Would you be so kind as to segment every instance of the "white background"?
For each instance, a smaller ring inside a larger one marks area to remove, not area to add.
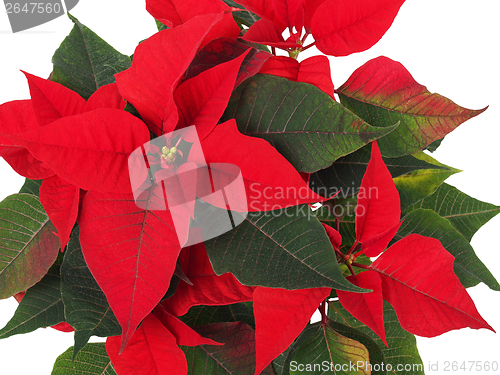
[[[430,91],[439,93],[468,108],[479,109],[489,105],[489,109],[478,117],[463,124],[446,138],[433,157],[444,163],[464,171],[450,178],[446,181],[477,199],[500,205],[498,169],[500,108],[500,75],[498,71],[500,26],[498,19],[500,7],[497,0],[407,0],[391,28],[377,45],[368,51],[347,57],[331,59],[332,76],[335,86],[339,87],[357,67],[374,57],[385,55],[404,64],[418,82],[426,86]],[[0,4],[0,104],[12,100],[29,98],[28,86],[21,70],[46,78],[52,70],[51,57],[74,24],[65,16],[24,32],[12,34],[4,8]],[[139,41],[156,32],[154,20],[146,11],[144,1],[111,1],[83,0],[71,11],[74,16],[122,53],[130,55]],[[420,352],[427,374],[448,374],[452,370],[444,371],[447,362],[457,361],[459,365],[464,361],[499,361],[500,336],[486,330],[461,329],[432,339],[417,338]],[[72,334],[57,332],[51,329],[40,329],[35,332],[0,340],[0,375],[50,374],[55,358],[72,344]],[[497,237],[500,226],[500,214],[483,227],[473,238],[472,244],[480,258],[500,281],[499,247]],[[500,332],[500,294],[482,285],[468,289],[479,311],[492,327]],[[25,180],[15,174],[4,161],[0,159],[0,199],[17,192]],[[4,326],[12,316],[18,303],[11,298],[0,302],[0,327]]]

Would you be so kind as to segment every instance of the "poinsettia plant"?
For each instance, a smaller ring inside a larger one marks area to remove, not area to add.
[[[476,255],[469,242],[476,231],[499,211],[498,207],[473,199],[443,181],[457,171],[433,159],[425,150],[435,150],[444,136],[462,123],[486,110],[468,110],[418,84],[400,62],[381,56],[359,67],[340,88],[333,87],[328,55],[339,57],[370,49],[389,28],[405,0],[239,0],[147,0],[146,7],[157,23],[159,32],[138,45],[132,57],[122,55],[73,17],[74,28],[55,53],[49,80],[25,73],[32,98],[0,105],[0,155],[27,181],[20,192],[0,202],[1,298],[16,297],[20,307],[0,333],[0,339],[46,327],[73,332],[75,345],[57,359],[53,373],[134,374],[287,374],[342,371],[346,373],[404,373],[395,361],[404,358],[406,364],[421,364],[413,335],[432,337],[462,327],[493,329],[477,310],[466,289],[482,282],[495,291],[500,285]],[[314,45],[323,54],[303,59],[300,54]],[[105,344],[87,343],[91,336],[107,337]],[[321,319],[312,324],[311,317],[318,310]]]

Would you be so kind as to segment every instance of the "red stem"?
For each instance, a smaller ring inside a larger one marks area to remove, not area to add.
[[[307,46],[303,47],[301,51],[304,51],[310,48],[315,45],[316,41],[315,41]]]
[[[354,266],[354,263],[352,263],[352,265],[351,265],[347,264],[346,264],[348,268],[353,276],[356,276],[356,273],[355,273],[353,268],[352,267],[353,264]]]
[[[327,324],[326,307],[326,299],[320,304],[319,309],[321,316],[321,322],[323,325]]]
[[[271,48],[271,50],[273,55],[276,56],[276,49],[273,45]]]

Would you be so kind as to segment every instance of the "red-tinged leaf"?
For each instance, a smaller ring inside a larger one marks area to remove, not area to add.
[[[346,56],[356,52],[361,52],[368,49],[378,42],[389,28],[405,0],[327,0],[317,7],[311,22],[311,30],[316,42],[317,49],[326,54],[336,56]]]
[[[226,273],[218,277],[214,272],[203,243],[200,243],[184,249],[181,253],[179,260],[183,270],[194,285],[189,285],[185,283],[180,283],[177,288],[176,292],[173,296],[162,303],[169,311],[178,316],[185,315],[192,306],[203,305],[213,306],[233,304],[235,303],[251,301],[253,297],[253,288],[243,285],[230,273]]]
[[[233,119],[215,127],[211,134],[201,142],[204,154],[208,163],[227,163],[236,165],[241,171],[247,197],[248,211],[264,211],[292,206],[304,203],[323,202],[326,199],[316,194],[305,184],[300,175],[286,159],[273,147],[265,140],[241,134],[238,130],[235,120]]]
[[[392,177],[381,156],[376,141],[372,142],[371,158],[362,180],[358,196],[356,212],[356,240],[362,243],[374,236],[380,235],[398,224],[400,219],[400,201],[398,192],[393,182]],[[383,247],[384,248],[392,238],[383,237],[388,240]]]
[[[42,179],[49,178],[55,175],[55,172],[46,165],[40,161],[34,158],[27,149],[19,147],[5,155],[2,156],[8,164],[20,175],[26,178],[33,180],[37,180]]]
[[[371,264],[370,269],[378,272],[382,281],[383,296],[394,308],[402,327],[411,333],[421,336],[428,337],[436,336],[454,329],[469,327],[475,329],[486,328],[494,331],[479,314],[472,300],[453,271],[453,264],[454,258],[441,244],[438,240],[416,234],[412,234],[397,242],[384,252],[375,262]]]
[[[320,55],[321,56],[314,56],[302,61],[300,65],[297,78],[297,82],[309,83],[317,87],[329,95],[335,100],[334,95],[334,86],[331,77],[331,72],[328,57]]]
[[[250,42],[255,43],[263,44],[283,49],[289,49],[300,48],[302,45],[292,42],[286,42],[281,34],[282,30],[273,22],[266,19],[261,19],[254,23],[248,30],[243,37],[243,39]]]
[[[59,331],[68,333],[69,332],[74,332],[75,330],[72,326],[65,322],[62,322],[50,327],[52,328]]]
[[[374,333],[378,335],[383,342],[388,346],[386,339],[383,316],[383,305],[382,286],[380,277],[376,271],[366,271],[354,276],[348,276],[347,279],[353,284],[366,289],[372,289],[371,293],[355,293],[337,290],[337,295],[342,306],[357,319],[372,329]]]
[[[120,337],[116,336],[108,337],[106,343],[106,350],[117,373],[127,375],[183,375],[187,374],[188,368],[185,356],[181,349],[177,346],[176,339],[161,323],[153,314],[149,314],[144,320],[141,326],[135,332],[127,347],[120,354]]]
[[[273,56],[265,62],[259,73],[273,75],[283,77],[296,82],[297,80],[300,65],[297,60],[289,57],[283,56]]]
[[[255,318],[255,322],[256,354],[257,362],[255,374],[258,374],[265,368],[279,355],[289,347],[310,321],[311,317],[322,301],[331,294],[331,288],[318,288],[294,290],[289,290],[274,288],[256,287],[254,293],[254,301],[253,306]]]
[[[219,38],[210,42],[197,53],[187,70],[184,79],[187,80],[194,77],[203,72],[218,65],[232,60],[246,52],[247,53],[240,67],[235,85],[235,87],[248,78],[258,73],[262,66],[272,55],[269,53],[249,46],[236,40],[229,38]]]
[[[228,62],[216,66],[199,74],[199,75],[184,82],[178,87],[174,94],[175,101],[181,114],[177,129],[192,125],[196,125],[196,130],[201,141],[211,132],[226,109],[228,101],[232,93],[240,66],[247,53],[247,51],[238,57]]]
[[[302,0],[272,0],[272,4],[275,13],[280,22],[290,28],[296,27],[296,30],[301,31],[303,24],[304,13],[303,9]]]
[[[112,82],[112,84],[105,85],[98,88],[98,90],[94,92],[88,100],[84,109],[83,112],[104,108],[125,109],[126,104],[121,95],[116,84]]]
[[[214,14],[212,13],[218,14],[229,8],[222,0],[206,0],[202,1],[190,0],[146,0],[146,10],[156,19],[163,23],[170,28],[176,27],[199,15]]]
[[[44,208],[50,219],[56,228],[61,242],[61,251],[65,248],[78,215],[78,210],[80,194],[79,188],[65,181],[57,175],[50,178],[45,179],[40,187],[40,200]]]
[[[75,92],[65,87],[58,83],[48,80],[23,72],[28,80],[33,107],[36,118],[40,126],[49,124],[63,117],[75,115],[81,113],[86,104],[85,100]]]
[[[334,249],[339,249],[342,243],[342,238],[339,232],[330,226],[324,223],[322,223],[322,224],[325,229]]]
[[[157,135],[173,131],[178,121],[178,115],[173,96],[174,89],[186,70],[206,35],[215,24],[222,19],[223,14],[210,14],[196,17],[173,29],[161,31],[140,44],[136,49],[131,68],[115,75],[119,90],[123,97],[137,109],[152,131]]]
[[[369,118],[370,123],[374,126],[389,126],[399,121],[401,125],[391,134],[379,141],[379,146],[384,157],[398,157],[413,153],[418,150],[422,149],[435,140],[440,139],[467,120],[484,112],[486,108],[479,110],[470,110],[459,106],[447,98],[435,93],[430,93],[426,87],[417,83],[405,67],[400,63],[382,56],[369,61],[355,71],[346,82],[337,90],[341,101],[345,106],[365,120]]]
[[[176,317],[167,312],[166,309],[161,306],[157,306],[154,311],[154,314],[159,320],[174,336],[178,345],[188,346],[209,345],[224,345],[222,344],[202,336],[182,321]]]
[[[86,190],[125,192],[131,191],[128,169],[128,157],[137,148],[150,139],[148,128],[138,119],[129,113],[124,111],[113,109],[100,109],[74,116],[64,117],[43,127],[17,135],[17,141],[28,149],[32,155],[49,167],[67,182]]]
[[[143,318],[157,305],[168,289],[181,247],[175,229],[171,212],[165,209],[165,200],[155,192],[135,203],[133,195],[106,194],[89,191],[85,196],[78,222],[80,226],[80,240],[83,254],[89,268],[105,295],[114,313],[122,328],[123,348]],[[143,209],[138,207],[148,207]]]

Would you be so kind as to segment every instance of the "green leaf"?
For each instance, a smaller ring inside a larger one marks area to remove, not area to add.
[[[245,219],[240,218],[236,221],[241,222],[235,229],[221,228],[222,235],[204,242],[215,273],[219,275],[230,271],[241,283],[251,286],[255,285],[288,289],[298,289],[318,287],[328,287],[359,292],[364,291],[345,280],[339,268],[333,247],[322,225],[312,213],[307,205],[301,205],[280,210],[249,213]],[[209,228],[214,233],[214,223],[225,223],[219,217],[227,215],[227,211],[212,207],[203,210],[199,216],[202,228]],[[233,216],[239,214],[232,211]]]
[[[232,95],[222,120],[236,118],[239,130],[244,134],[259,137],[268,141],[300,172],[314,172],[329,166],[337,159],[350,153],[370,142],[385,135],[395,129],[397,125],[385,128],[373,127],[355,115],[318,88],[310,84],[293,82],[285,78],[263,74],[257,74],[240,85]]]
[[[252,304],[250,301],[245,303],[241,303],[219,306],[206,306],[204,305],[191,307],[187,313],[179,318],[191,327],[215,323],[243,321],[252,327],[255,327]]]
[[[57,265],[50,269],[46,276],[41,281],[31,288],[27,290],[14,315],[4,328],[0,332],[0,339],[6,338],[14,335],[28,333],[42,327],[52,326],[64,321],[64,307],[61,296],[60,287],[60,283],[59,266]]]
[[[421,235],[438,239],[442,243],[443,247],[455,257],[454,266],[454,270],[461,282],[466,288],[474,286],[483,281],[487,286],[496,291],[500,291],[500,286],[491,273],[476,255],[471,245],[455,228],[448,220],[443,218],[432,210],[419,208],[411,212],[404,217],[404,221],[394,238],[394,242],[412,233],[422,234]]]
[[[459,106],[447,98],[435,93],[430,93],[425,86],[418,84],[402,64],[382,56],[369,61],[353,73],[346,83],[336,90],[342,103],[366,122],[378,127],[390,126],[398,122],[402,124],[396,130],[380,140],[379,144],[382,155],[389,157],[397,157],[410,154],[422,149],[434,141],[443,137],[465,121],[484,112],[486,108],[479,110],[470,110]]]
[[[56,229],[50,221],[42,206],[38,197],[30,194],[13,194],[0,203],[0,299],[9,297],[30,287],[42,279],[56,259],[59,251],[60,245],[59,239],[55,233]]]
[[[204,345],[193,347],[180,347],[185,352],[188,363],[188,374],[197,375],[227,374],[236,375],[254,375],[256,363],[255,350],[255,334],[254,329],[245,323],[241,322],[234,323],[217,323],[204,326],[196,327],[196,331],[203,336],[224,344],[223,346],[215,345]],[[275,374],[270,364],[261,374],[266,375],[273,375]]]
[[[80,247],[79,238],[79,230],[77,226],[73,231],[65,253],[64,259],[61,269],[61,290],[66,319],[69,324],[75,329],[75,338],[74,355],[76,355],[87,343],[91,336],[97,336],[101,337],[116,336],[122,334],[120,326],[110,307],[104,294],[98,285],[87,266]]]
[[[60,83],[81,95],[83,98],[87,99],[100,87],[115,82],[115,74],[131,67],[131,61],[129,57],[118,52],[88,28],[82,24],[74,17],[68,14],[68,15],[75,25],[70,33],[56,51],[52,59],[54,66],[51,80]]]
[[[393,179],[400,195],[401,205],[401,211],[405,212],[406,208],[424,198],[434,193],[435,190],[450,176],[461,171],[457,169],[452,168],[440,163],[428,155],[422,152],[418,152],[413,155],[421,160],[425,161],[440,168],[432,169],[419,170]]]
[[[331,166],[317,172],[311,174],[309,185],[316,193],[326,197],[331,196],[338,192],[337,198],[345,198],[354,195],[358,192],[371,155],[371,146],[366,146],[358,150],[335,161]],[[411,155],[407,155],[399,158],[384,158],[384,161],[390,172],[393,178],[418,170],[436,168],[425,160],[421,160]],[[436,167],[440,169],[446,169],[443,167]]]
[[[290,365],[290,375],[301,374],[323,374],[327,372],[364,375],[368,374],[369,354],[368,349],[361,343],[340,334],[327,324],[316,323],[317,327],[317,333],[309,339],[302,343],[295,353]]]
[[[385,357],[386,365],[391,363],[392,369],[388,371],[388,374],[403,375],[423,375],[424,371],[423,364],[418,352],[415,336],[404,330],[400,325],[396,315],[389,303],[384,302],[384,322],[387,342],[389,346],[387,348],[377,335],[368,327],[356,319],[342,307],[341,303],[337,302],[329,302],[328,317],[338,322],[356,329],[368,335],[382,350]],[[403,365],[402,371],[396,371],[398,365]],[[406,371],[404,369],[405,364],[411,366]]]
[[[78,354],[74,362],[72,361],[73,357],[73,347],[71,347],[57,358],[52,371],[51,375],[117,375],[112,365],[110,358],[108,357],[104,343],[89,343]]]
[[[161,31],[167,29],[169,28],[161,22],[155,19],[156,24],[158,31]]]
[[[452,225],[469,241],[470,241],[477,230],[500,212],[500,206],[498,206],[480,201],[467,195],[456,188],[445,183],[442,183],[433,194],[425,198],[416,204],[410,207],[405,211],[408,213],[419,208],[429,209],[433,210],[442,217],[449,220]]]
[[[23,193],[28,194],[39,196],[39,189],[43,181],[44,180],[31,180],[27,178],[26,178],[25,182],[21,188],[19,192],[19,193]]]

